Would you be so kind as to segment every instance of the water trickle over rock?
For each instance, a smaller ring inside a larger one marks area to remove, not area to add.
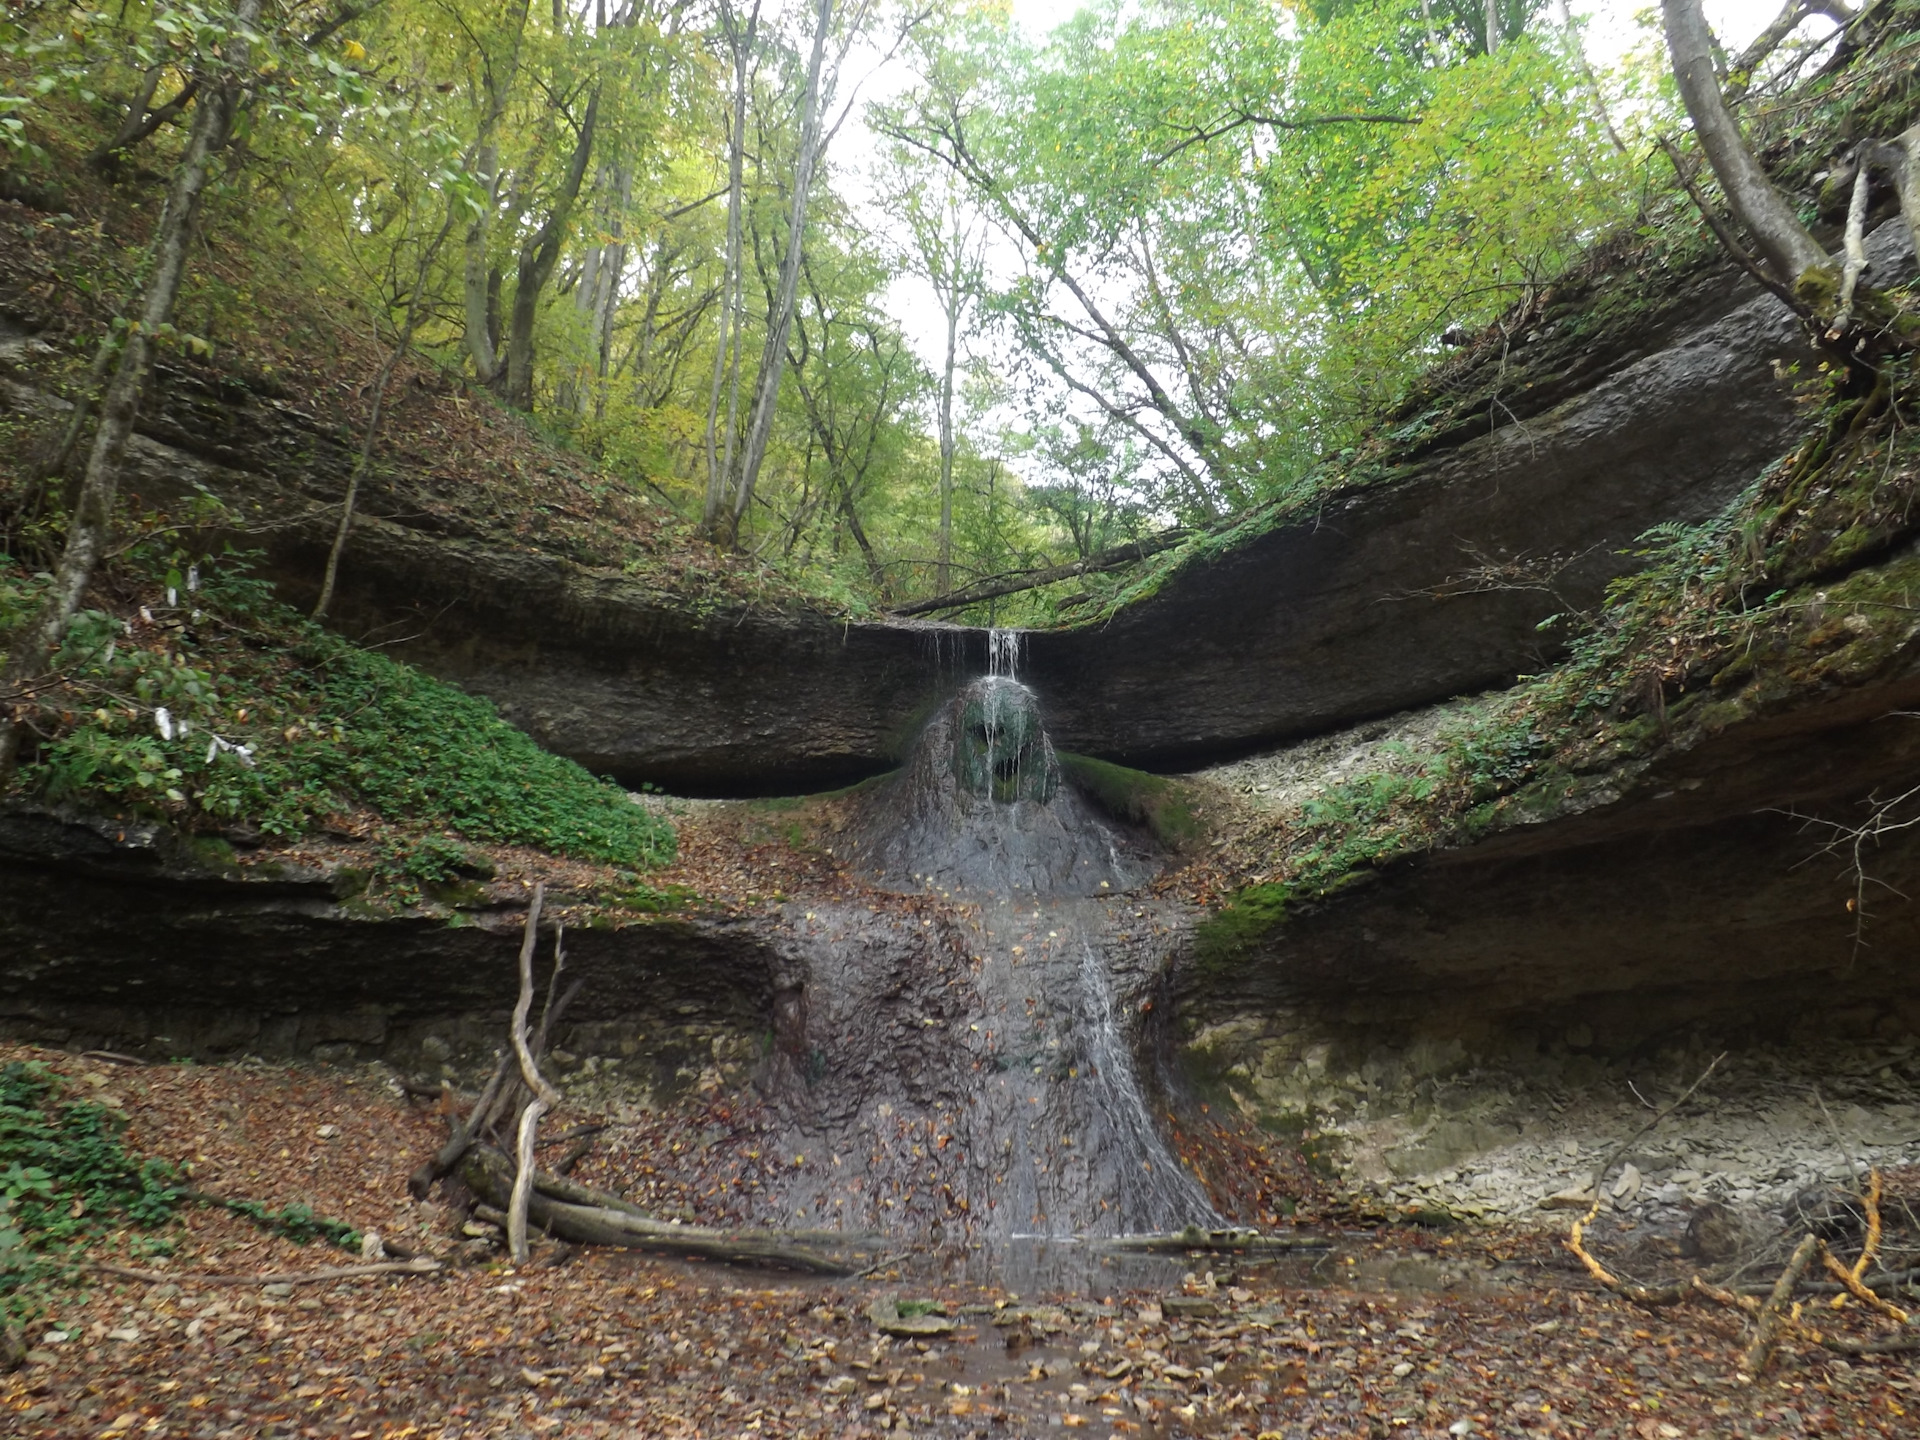
[[[990,673],[961,687],[927,722],[904,769],[864,795],[852,833],[854,864],[880,887],[937,898],[947,920],[863,906],[835,916],[807,913],[804,996],[792,1004],[787,1091],[809,1147],[835,1157],[826,1168],[796,1167],[783,1198],[790,1211],[886,1229],[918,1225],[977,1238],[1156,1232],[1218,1222],[1207,1196],[1162,1140],[1138,1073],[1133,1024],[1174,936],[1155,905],[1135,891],[1159,866],[1150,845],[1109,822],[1070,786],[1047,738],[1037,697],[1017,680],[1018,641],[994,632]]]
[[[1018,631],[991,631],[989,674],[962,687],[931,717],[903,770],[876,787],[851,838],[853,860],[874,878],[896,888],[958,889],[983,895],[1025,892],[1055,896],[1113,894],[1136,886],[1153,875],[1158,859],[1136,839],[1108,824],[1068,784],[1045,730],[1036,695],[1017,680]]]

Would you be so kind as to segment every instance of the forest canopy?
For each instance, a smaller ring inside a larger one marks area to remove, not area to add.
[[[245,249],[253,275],[283,277],[369,346],[366,464],[377,465],[381,401],[400,363],[434,365],[711,542],[796,574],[855,609],[926,607],[929,597],[978,595],[971,618],[1044,620],[1087,600],[1087,570],[1166,535],[1300,498],[1445,347],[1525,303],[1596,240],[1660,226],[1699,230],[1654,139],[1684,126],[1656,41],[1601,73],[1564,7],[1525,0],[1097,0],[1049,34],[1031,35],[1004,5],[880,0],[575,0],[354,0],[80,4],[10,0],[0,15],[0,166],[15,189],[80,168],[136,205],[157,208],[210,94],[237,97],[200,224],[222,246]],[[257,295],[203,280],[191,286],[165,342],[204,354],[271,322]],[[997,596],[995,580],[1038,571],[1074,582]],[[1818,39],[1776,53],[1768,74],[1791,75]]]

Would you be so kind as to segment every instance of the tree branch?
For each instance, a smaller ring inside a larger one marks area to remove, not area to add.
[[[1693,174],[1687,170],[1673,143],[1662,135],[1657,142],[1668,157],[1683,187],[1725,251],[1760,284],[1802,318],[1811,318],[1811,308],[1791,289],[1773,276],[1740,243],[1699,188]]]
[[[984,581],[941,595],[895,608],[889,613],[904,617],[957,609],[989,599],[1030,590],[1080,576],[1118,569],[1176,547],[1195,532],[1187,529],[1171,529],[1144,540],[1114,547],[1078,561],[1025,572],[1014,577]]]
[[[519,956],[520,992],[512,1020],[512,1044],[519,1063],[521,1079],[534,1095],[520,1115],[517,1136],[517,1170],[509,1205],[508,1239],[514,1263],[523,1264],[530,1258],[525,1229],[534,1173],[534,1146],[539,1118],[561,1098],[541,1075],[529,1045],[527,1024],[533,999],[532,960],[537,941],[537,928],[544,897],[544,882],[535,886]],[[561,935],[555,934],[555,978],[564,962]]]

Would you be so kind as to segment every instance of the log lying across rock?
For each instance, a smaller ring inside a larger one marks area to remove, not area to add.
[[[528,1211],[530,1226],[572,1243],[620,1246],[732,1263],[784,1268],[824,1275],[851,1275],[860,1267],[850,1261],[815,1248],[788,1232],[764,1230],[727,1230],[670,1223],[654,1219],[625,1199],[543,1172],[536,1172]],[[509,1157],[489,1146],[474,1146],[463,1161],[461,1176],[470,1189],[487,1202],[504,1210],[513,1188],[514,1166]]]

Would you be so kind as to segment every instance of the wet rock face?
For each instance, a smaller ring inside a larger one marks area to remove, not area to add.
[[[896,889],[960,890],[992,896],[1021,892],[1053,896],[1115,894],[1139,884],[1157,870],[1159,863],[1145,843],[1109,824],[1065,781],[1032,692],[1009,677],[993,676],[968,683],[935,713],[900,772],[880,783],[863,799],[849,842],[855,868]]]
[[[1152,988],[1168,939],[1143,906],[1128,898],[1027,897],[980,900],[901,914],[855,905],[790,906],[783,968],[804,979],[805,1003],[788,1008],[764,1085],[783,1117],[778,1144],[785,1159],[767,1209],[788,1222],[929,1236],[951,1243],[1026,1235],[1116,1234],[1214,1222],[1213,1207],[1158,1136],[1135,1072],[1135,1035],[1126,1022]]]
[[[888,907],[821,903],[790,907],[782,971],[796,978],[797,998],[785,1007],[769,1087],[788,1123],[782,1212],[851,1228],[921,1231],[950,1240],[1174,1229],[1214,1219],[1210,1202],[1160,1139],[1137,1073],[1135,1017],[1172,944],[1158,906],[1126,893],[1156,868],[1150,852],[1106,823],[1065,783],[1032,693],[1006,674],[966,684],[925,726],[903,771],[864,797],[854,839],[854,864],[876,883],[913,897]]]
[[[966,686],[946,724],[952,735],[952,772],[958,787],[972,797],[1003,804],[1025,801],[1047,804],[1060,786],[1059,768],[1046,737],[1033,694],[1013,679],[993,676]]]

